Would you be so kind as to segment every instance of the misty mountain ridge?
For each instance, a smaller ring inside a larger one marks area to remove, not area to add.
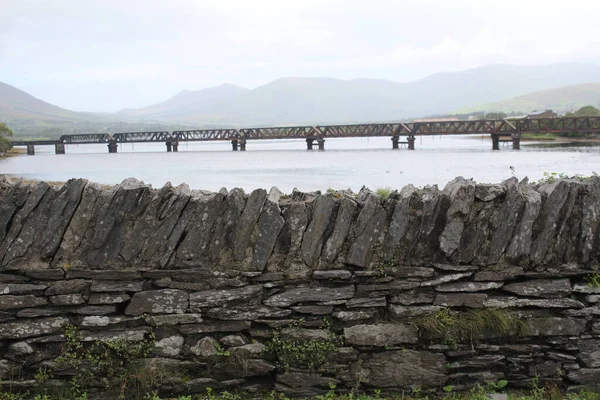
[[[360,78],[348,80],[332,78],[307,78],[297,77],[281,78],[251,90],[239,90],[238,94],[227,92],[230,97],[220,96],[208,97],[221,91],[221,86],[187,93],[188,96],[201,96],[202,101],[184,107],[174,101],[180,94],[163,103],[128,112],[127,114],[188,124],[208,123],[238,126],[249,125],[275,125],[366,122],[398,120],[434,114],[441,114],[503,100],[537,91],[577,84],[600,81],[600,65],[567,63],[538,66],[490,65],[463,71],[439,73],[413,82],[402,83],[381,79]]]
[[[98,131],[109,132],[135,130],[187,128],[272,126],[277,125],[304,125],[398,121],[430,115],[452,113],[462,110],[486,107],[521,96],[535,95],[538,101],[524,104],[536,109],[551,108],[543,100],[552,98],[551,93],[537,95],[536,92],[562,88],[561,103],[579,104],[583,101],[595,104],[595,89],[582,89],[585,84],[600,82],[600,65],[568,63],[536,66],[492,65],[456,72],[438,73],[413,82],[403,83],[382,79],[359,78],[348,80],[324,77],[318,78],[296,77],[281,78],[251,90],[230,84],[192,91],[185,90],[162,102],[139,109],[126,109],[116,113],[86,113],[70,111],[47,103],[9,85],[0,83],[0,121],[7,121],[17,133],[52,135]],[[563,89],[575,85],[583,85],[580,89],[569,90]],[[531,109],[518,109],[527,113]],[[503,105],[497,105],[501,112]]]

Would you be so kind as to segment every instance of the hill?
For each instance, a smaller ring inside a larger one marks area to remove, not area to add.
[[[600,82],[566,86],[553,89],[539,91],[497,102],[486,104],[472,108],[466,111],[473,112],[481,111],[492,112],[503,112],[507,113],[515,111],[529,112],[535,110],[541,110],[550,109],[562,113],[569,111],[575,110],[586,105],[600,105]]]
[[[568,85],[600,81],[600,65],[570,64],[535,66],[492,65],[458,72],[439,73],[408,84],[376,79],[363,79],[343,80],[331,78],[282,78],[252,90],[242,90],[228,98],[209,96],[220,93],[219,87],[196,92],[184,92],[165,102],[139,110],[128,110],[121,113],[150,118],[196,124],[238,125],[251,125],[341,123],[395,120],[433,114],[447,113],[459,109],[478,106],[537,91]],[[199,96],[202,101],[193,101],[192,96]]]
[[[491,65],[458,72],[439,73],[410,83],[402,83],[379,79],[281,78],[251,90],[228,84],[196,91],[184,91],[163,102],[140,109],[127,109],[115,114],[74,112],[49,104],[7,84],[0,83],[0,120],[8,123],[18,136],[36,136],[55,137],[65,133],[138,131],[159,129],[166,130],[223,126],[243,126],[378,122],[391,121],[478,108],[507,111],[514,109],[528,110],[545,108],[570,109],[586,104],[597,104],[597,85],[589,82],[600,82],[600,65],[570,63],[538,66]]]

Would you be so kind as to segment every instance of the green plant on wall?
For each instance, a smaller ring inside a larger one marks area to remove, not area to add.
[[[458,343],[475,343],[485,331],[504,336],[529,332],[529,325],[524,321],[511,315],[504,310],[494,309],[482,309],[472,310],[465,312],[454,312],[448,308],[443,308],[434,313],[425,315],[413,321],[413,325],[421,332],[437,335],[442,335],[444,338],[444,342],[452,347],[457,347]]]
[[[160,384],[165,377],[165,373],[156,363],[146,362],[142,359],[148,356],[155,344],[155,336],[153,331],[147,332],[142,340],[132,341],[117,339],[103,341],[99,340],[85,342],[75,326],[69,325],[65,330],[66,341],[60,356],[55,360],[59,365],[72,367],[77,371],[70,383],[70,391],[72,396],[81,396],[85,394],[91,382],[102,382],[107,390],[116,385],[120,393],[120,398],[137,398]],[[51,375],[51,371],[38,371],[38,377],[43,378]]]
[[[287,338],[283,336],[281,330],[275,330],[273,337],[266,345],[266,351],[276,356],[277,360],[278,366],[286,370],[292,366],[306,367],[313,371],[319,369],[326,364],[328,357],[333,353],[337,352],[343,343],[343,338],[337,335],[332,329],[329,321],[325,317],[324,321],[325,325],[326,338],[306,340]],[[294,324],[287,327],[291,328],[299,328],[302,324],[302,319]]]

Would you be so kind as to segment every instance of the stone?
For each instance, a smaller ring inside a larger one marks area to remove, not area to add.
[[[9,346],[9,352],[15,355],[19,356],[23,356],[33,354],[35,350],[33,348],[29,343],[22,341],[24,342],[19,342],[11,343]]]
[[[249,329],[252,324],[248,321],[204,321],[203,323],[197,324],[188,324],[180,326],[179,331],[184,335],[201,333],[224,332],[240,332]]]
[[[201,323],[203,320],[201,314],[184,313],[186,314],[153,315],[147,316],[146,321],[152,326],[168,326],[184,324],[194,324]]]
[[[349,233],[357,206],[356,202],[347,198],[343,198],[338,202],[340,203],[332,231],[323,248],[321,254],[321,258],[324,263],[333,263],[338,256]]]
[[[68,280],[64,280],[58,281],[51,283],[45,293],[46,296],[58,295],[79,293],[89,286],[89,282],[85,280],[81,279],[72,279]]]
[[[503,290],[522,296],[526,296],[546,298],[552,298],[565,297],[571,293],[571,285],[569,279],[535,279],[522,282],[508,284],[503,287]]]
[[[250,243],[251,233],[258,221],[264,204],[267,197],[267,192],[263,189],[255,189],[250,195],[246,203],[242,213],[237,222],[232,240],[233,259],[237,261],[241,261],[245,259],[247,255],[246,251]]]
[[[65,295],[60,295],[50,296],[50,302],[54,305],[77,305],[86,303],[81,294],[67,294]]]
[[[434,302],[435,296],[434,294],[429,292],[425,292],[421,290],[413,290],[397,294],[388,299],[389,303],[406,305],[419,304],[430,304]]]
[[[254,320],[262,318],[283,318],[288,316],[293,312],[290,310],[258,305],[256,306],[253,305],[249,306],[226,307],[220,308],[212,308],[207,311],[208,316],[215,319],[228,320]]]
[[[512,239],[506,250],[505,255],[506,258],[515,262],[524,261],[529,262],[530,252],[531,248],[534,224],[540,213],[542,200],[541,195],[532,188],[525,185],[520,185],[519,189],[524,201],[524,206],[520,221],[515,228]]]
[[[217,363],[213,368],[211,372],[216,376],[230,377],[239,378],[259,376],[265,376],[275,369],[274,365],[267,361],[262,359],[248,359],[243,362],[243,364],[226,359],[224,362]],[[240,384],[239,382],[235,382],[236,386]]]
[[[576,343],[579,349],[578,357],[586,368],[600,368],[600,340],[594,339],[588,340],[581,340]]]
[[[352,225],[351,235],[355,238],[351,243],[347,256],[346,263],[361,268],[366,268],[370,263],[374,246],[382,239],[383,230],[386,219],[386,212],[381,204],[379,196],[373,195],[369,195],[355,222]]]
[[[156,342],[153,351],[155,353],[158,355],[168,357],[174,357],[178,356],[181,352],[183,347],[184,341],[184,337],[177,335],[173,335],[175,336],[170,336],[157,341]]]
[[[484,301],[484,306],[492,308],[502,308],[525,307],[554,308],[574,308],[579,309],[584,308],[583,303],[573,299],[568,298],[546,299],[533,299],[510,297],[491,297]]]
[[[109,270],[92,270],[72,269],[67,270],[67,279],[73,279],[77,278],[84,279],[102,280],[115,281],[133,281],[141,279],[141,272],[137,271]]]
[[[489,243],[487,264],[497,264],[513,237],[515,228],[518,224],[519,212],[523,207],[525,203],[525,199],[520,190],[518,184],[515,180],[511,179],[504,182],[507,184],[507,193],[505,198],[496,215],[497,220],[503,222],[496,225],[492,233],[490,242]]]
[[[590,294],[600,294],[600,287],[595,287],[591,285],[582,285],[576,284],[573,288],[573,292]]]
[[[309,341],[326,340],[331,339],[330,333],[325,330],[319,329],[309,329],[293,327],[291,328],[284,328],[281,332],[281,336],[285,339],[289,339],[303,341]]]
[[[363,295],[369,293],[376,292],[380,295],[390,295],[395,294],[398,292],[416,288],[422,284],[420,282],[412,281],[393,281],[393,282],[382,284],[361,284],[357,285],[357,294]]]
[[[262,285],[251,285],[240,288],[225,290],[210,290],[191,293],[189,297],[190,303],[190,312],[196,312],[200,311],[202,307],[212,307],[223,306],[229,303],[236,302],[246,302],[251,301],[255,302],[260,300],[263,289]]]
[[[333,212],[335,204],[333,198],[326,196],[318,196],[313,204],[313,210],[311,219],[307,229],[303,237],[301,248],[301,255],[304,262],[310,267],[314,267],[319,259],[324,243],[325,238],[324,235],[334,216]]]
[[[576,383],[596,387],[600,379],[600,368],[581,368],[576,370],[570,371],[567,375],[568,379]]]
[[[407,306],[391,304],[389,306],[390,316],[396,319],[402,319],[416,317],[427,314],[433,314],[444,307],[428,305],[424,306]]]
[[[576,336],[580,335],[585,331],[587,322],[585,319],[573,318],[546,317],[544,318],[532,318],[527,321],[531,331],[524,333],[524,335],[541,336]]]
[[[354,379],[372,387],[383,388],[403,388],[407,389],[419,387],[441,387],[446,381],[445,367],[446,361],[444,355],[425,351],[401,350],[403,351],[388,351],[374,354],[370,357],[361,356],[360,360],[352,365],[351,370]]]
[[[426,281],[422,282],[421,285],[422,287],[426,287],[439,285],[445,283],[455,281],[466,277],[470,277],[472,274],[472,272],[463,272],[465,273],[460,273],[444,275],[434,280]]]
[[[258,355],[261,354],[266,351],[266,346],[263,344],[259,342],[255,342],[255,343],[248,344],[231,348],[230,351],[233,354],[237,352],[242,353],[246,353],[254,355]]]
[[[401,267],[395,267],[385,268],[385,274],[399,278],[430,278],[435,274],[435,270],[433,268],[425,267],[413,267],[403,266]]]
[[[313,305],[308,306],[299,306],[291,307],[293,311],[303,314],[318,315],[330,315],[333,311],[333,306]]]
[[[371,297],[367,298],[355,298],[349,299],[346,303],[346,307],[349,308],[372,307],[385,307],[387,304],[386,297]]]
[[[295,304],[307,302],[321,302],[352,298],[354,294],[354,286],[352,285],[335,288],[322,287],[306,288],[299,288],[291,289],[279,294],[277,294],[263,301],[264,305],[279,307],[288,307]]]
[[[344,329],[345,342],[349,344],[364,346],[380,346],[378,347],[407,343],[417,343],[417,331],[412,327],[408,325],[398,323],[396,324],[384,324],[362,325],[355,325]]]
[[[464,227],[464,222],[470,211],[475,198],[475,183],[471,180],[466,180],[461,177],[457,177],[446,185],[442,193],[450,198],[450,206],[446,213],[446,222],[439,239],[440,248],[447,257],[450,257],[459,247]]]
[[[96,341],[105,342],[117,341],[138,342],[144,340],[146,335],[151,330],[147,327],[138,327],[140,328],[135,328],[102,332],[91,332],[81,331],[82,341],[87,342],[92,342]]]
[[[492,290],[501,288],[505,284],[501,282],[453,282],[451,283],[443,284],[435,287],[435,291],[446,292],[474,292]]]
[[[318,270],[313,273],[313,279],[324,280],[348,280],[352,278],[352,273],[347,270]]]
[[[437,269],[444,271],[452,271],[461,272],[478,270],[479,267],[475,265],[458,264],[458,265],[451,264],[437,263],[433,263],[432,265]]]
[[[483,307],[483,302],[487,299],[488,295],[483,293],[442,293],[437,295],[434,302],[434,306],[457,307],[461,307],[478,308]]]
[[[38,280],[61,280],[65,279],[65,272],[61,269],[41,269],[37,270],[33,269],[31,270],[27,270],[23,271],[26,276]]]
[[[47,286],[45,285],[25,284],[11,283],[6,284],[0,284],[0,295],[4,295],[9,294],[18,295],[29,294],[38,295],[42,295]]]
[[[37,297],[33,295],[24,295],[20,296],[6,295],[2,295],[0,298],[0,310],[4,310],[34,307],[47,304],[47,300],[42,297]]]
[[[281,281],[285,279],[285,274],[282,272],[268,272],[264,273],[258,272],[258,276],[252,277],[253,282],[264,282]]]
[[[156,314],[181,314],[187,311],[189,304],[189,294],[183,291],[175,289],[164,289],[160,290],[146,291],[134,295],[125,311],[127,315],[139,316],[145,313]]]
[[[118,294],[98,293],[94,293],[90,295],[88,300],[88,304],[93,305],[119,304],[127,302],[131,299],[130,295],[126,294]]]
[[[190,347],[190,351],[195,355],[202,358],[210,358],[217,355],[217,347],[219,346],[218,342],[214,339],[210,337],[204,337],[196,342],[193,346]]]
[[[276,241],[284,225],[285,221],[281,215],[281,211],[277,203],[267,200],[264,204],[257,226],[258,231],[255,243],[253,245],[253,252],[252,265],[255,270],[260,271],[264,270],[275,246]]]
[[[142,292],[143,283],[142,281],[93,281],[90,290],[93,292]]]
[[[81,326],[86,327],[103,327],[124,322],[132,321],[134,319],[130,317],[116,316],[85,316],[82,321]]]
[[[25,276],[13,274],[0,273],[0,282],[5,283],[23,283],[28,281],[30,279],[26,276]]]
[[[223,344],[230,347],[235,346],[242,346],[246,344],[246,340],[241,336],[237,335],[228,335],[223,337],[219,340],[222,344]]]
[[[16,322],[12,322],[0,324],[0,340],[10,339],[15,340],[51,334],[62,330],[70,321],[66,318],[59,317],[55,318],[49,318],[29,320],[23,320]]]
[[[85,315],[106,315],[116,313],[117,307],[113,305],[101,305],[97,306],[91,305],[83,306],[69,311],[76,314]]]
[[[477,272],[473,278],[474,281],[502,281],[511,280],[519,277],[523,275],[524,271],[522,267],[512,266],[503,266],[505,265],[486,269],[486,270]]]
[[[493,200],[503,195],[506,191],[506,187],[502,185],[494,184],[477,184],[475,187],[475,198],[479,200],[484,202],[488,202]]]
[[[483,369],[492,368],[499,365],[503,361],[507,358],[502,355],[478,355],[462,360],[453,362],[448,365],[448,369],[459,369],[466,368]]]
[[[377,315],[377,311],[366,311],[362,310],[360,311],[337,311],[332,313],[333,317],[342,321],[357,321],[369,319],[374,317]]]
[[[64,310],[57,308],[43,307],[45,308],[29,308],[21,310],[17,313],[17,318],[34,318],[41,317],[58,316],[64,314]]]
[[[332,378],[306,372],[296,372],[288,371],[276,375],[276,379],[275,390],[284,393],[288,396],[294,398],[311,398],[324,393],[330,390],[330,385],[336,386],[340,383],[337,379]]]

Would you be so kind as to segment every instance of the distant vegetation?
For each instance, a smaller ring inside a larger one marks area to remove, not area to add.
[[[8,138],[13,136],[13,131],[4,123],[0,123],[0,154],[6,153],[7,151],[11,149],[12,146],[10,141]]]
[[[567,117],[600,117],[600,109],[597,108],[593,106],[585,106],[574,112],[568,112],[564,115]]]

